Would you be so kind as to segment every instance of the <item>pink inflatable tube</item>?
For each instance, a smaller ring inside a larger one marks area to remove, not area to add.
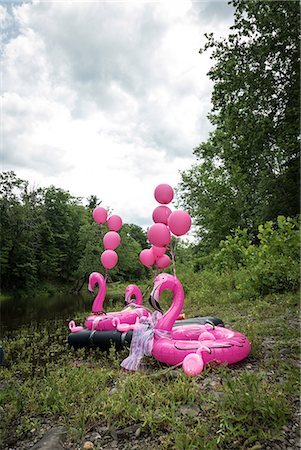
[[[212,361],[218,364],[226,363],[231,364],[246,358],[250,352],[250,344],[246,336],[238,332],[221,327],[211,327],[207,325],[185,326],[173,328],[174,323],[184,305],[184,293],[182,285],[175,276],[167,274],[161,274],[155,279],[152,295],[157,302],[161,293],[167,289],[173,291],[173,299],[172,304],[166,313],[160,317],[152,317],[152,321],[145,327],[145,331],[141,330],[134,333],[131,348],[131,354],[121,365],[128,370],[136,370],[143,354],[152,354],[158,361],[171,365],[182,365],[186,375],[195,375],[201,372],[204,365]],[[151,327],[154,333],[149,332]]]
[[[218,364],[225,363],[235,363],[247,357],[250,352],[250,344],[247,338],[241,333],[221,327],[217,327],[209,331],[206,325],[192,328],[180,327],[173,331],[172,335],[162,336],[162,330],[168,333],[172,331],[172,327],[184,304],[184,292],[181,284],[178,279],[174,276],[166,274],[161,274],[156,279],[154,283],[153,296],[157,301],[163,290],[168,289],[173,292],[173,301],[171,306],[167,312],[158,321],[155,327],[155,331],[159,329],[161,333],[155,333],[152,354],[159,361],[172,365],[176,365],[182,363],[185,372],[190,375],[194,375],[202,371],[204,365],[214,360]]]
[[[94,272],[90,275],[88,288],[90,292],[93,292],[96,284],[98,285],[99,289],[98,293],[92,305],[92,314],[88,316],[85,322],[85,327],[89,330],[112,330],[120,328],[120,331],[125,331],[121,324],[126,324],[133,325],[133,329],[136,320],[144,316],[147,317],[152,313],[142,306],[142,295],[140,289],[135,285],[129,285],[126,289],[125,299],[128,306],[121,311],[117,312],[103,313],[103,305],[106,293],[106,281],[102,275],[96,272]],[[134,302],[132,298],[133,294],[136,297]]]

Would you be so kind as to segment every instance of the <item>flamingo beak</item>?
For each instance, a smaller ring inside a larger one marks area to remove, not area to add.
[[[158,285],[155,285],[150,295],[154,300],[158,302],[159,301],[160,293],[160,288],[161,284],[156,284]]]

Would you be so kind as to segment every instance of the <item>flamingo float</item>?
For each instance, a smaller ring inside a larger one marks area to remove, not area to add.
[[[137,285],[131,284],[127,286],[125,290],[125,301],[126,305],[131,306],[137,306],[142,307],[143,297],[140,289]],[[135,296],[135,300],[134,302],[132,298],[134,296]]]
[[[93,272],[89,278],[88,290],[93,293],[96,285],[99,287],[98,293],[92,305],[92,313],[94,314],[88,316],[85,322],[85,327],[89,330],[113,330],[121,326],[120,331],[124,331],[121,325],[124,324],[134,325],[136,323],[136,319],[145,316],[149,316],[151,313],[147,309],[142,307],[142,295],[140,289],[135,285],[129,285],[126,289],[126,300],[127,306],[122,311],[106,313],[103,312],[103,305],[106,293],[106,281],[102,275],[97,272]],[[133,294],[135,297],[135,302],[133,302],[132,298]],[[130,327],[129,329],[134,329]]]
[[[227,363],[235,363],[247,357],[251,347],[247,337],[238,332],[218,326],[208,329],[208,325],[183,326],[173,328],[175,322],[184,305],[184,290],[179,280],[173,275],[163,273],[156,277],[153,290],[151,295],[158,302],[161,293],[167,289],[172,291],[173,295],[172,303],[167,312],[158,318],[158,316],[143,329],[143,323],[138,331],[133,334],[130,356],[122,362],[122,367],[129,370],[137,370],[143,354],[150,354],[159,361],[171,365],[183,365],[184,372],[189,375],[197,375],[202,371],[205,364],[214,361],[218,364]]]

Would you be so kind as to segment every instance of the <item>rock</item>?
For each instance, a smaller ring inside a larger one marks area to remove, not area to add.
[[[104,426],[102,427],[96,427],[96,431],[100,434],[107,434],[109,430],[109,428]]]
[[[286,426],[282,426],[282,430],[285,432],[289,432],[289,428]]]
[[[62,426],[54,428],[53,428],[45,434],[41,440],[32,447],[32,450],[64,450],[63,444],[66,438],[66,429]]]
[[[117,436],[119,437],[123,437],[123,436],[132,434],[137,432],[138,429],[140,429],[140,425],[139,424],[136,424],[129,426],[119,430],[117,430]]]
[[[86,441],[83,446],[83,449],[86,450],[90,450],[94,449],[94,444],[90,441]]]
[[[116,429],[115,429],[113,426],[110,430],[111,437],[115,440],[113,441],[118,441],[118,437]]]
[[[141,433],[141,428],[140,427],[138,428],[137,429],[135,433],[135,437],[138,438],[140,437]]]
[[[180,406],[180,413],[184,415],[195,416],[197,416],[200,412],[200,408],[197,406]]]
[[[92,432],[90,433],[85,436],[85,440],[88,441],[92,441],[90,442],[95,443],[95,441],[102,438],[102,436],[97,432]]]

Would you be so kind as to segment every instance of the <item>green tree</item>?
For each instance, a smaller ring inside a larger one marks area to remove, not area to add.
[[[217,246],[219,241],[227,235],[230,230],[239,226],[248,226],[255,230],[257,225],[264,221],[274,219],[280,214],[293,216],[299,213],[299,115],[300,94],[299,1],[281,1],[233,0],[235,11],[235,22],[227,39],[215,39],[212,33],[207,36],[207,43],[200,52],[211,50],[215,63],[208,74],[214,85],[212,96],[212,109],[209,119],[215,128],[207,140],[194,150],[198,162],[189,170],[183,173],[179,191],[180,201],[189,208],[196,220],[200,235],[209,249]]]
[[[78,205],[79,199],[73,197],[70,193],[58,188],[52,187],[45,189],[44,210],[44,214],[49,233],[48,234],[48,242],[46,242],[45,254],[46,258],[46,266],[48,266],[48,279],[58,278],[64,281],[70,280],[74,271],[77,267],[81,247],[78,237],[80,228],[84,221],[85,211],[84,207]]]
[[[18,178],[13,172],[4,172],[1,174],[0,187],[1,229],[1,285],[5,288],[27,290],[36,286],[38,279],[38,266],[37,255],[40,243],[39,236],[39,225],[41,213],[42,191],[41,189],[36,190],[30,189],[27,182]]]

